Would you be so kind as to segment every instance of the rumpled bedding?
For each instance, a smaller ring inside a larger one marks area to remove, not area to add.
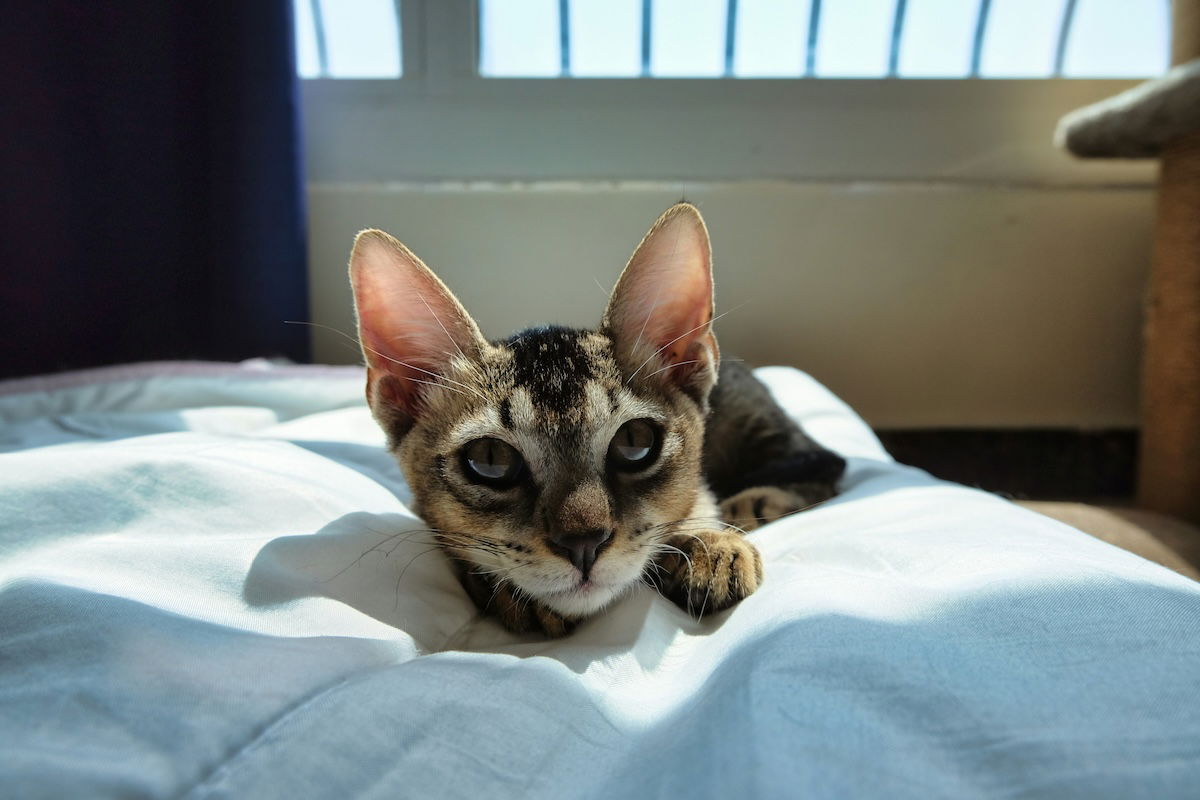
[[[327,798],[955,797],[1196,798],[1200,781],[1200,584],[998,498],[893,462],[862,420],[814,379],[786,367],[758,371],[790,414],[850,463],[839,498],[751,533],[766,562],[762,590],[729,611],[699,623],[648,590],[640,588],[563,640],[515,636],[477,614],[420,522],[407,510],[408,490],[362,400],[361,369],[240,364],[152,364],[0,383],[0,795],[16,798],[148,797]]]

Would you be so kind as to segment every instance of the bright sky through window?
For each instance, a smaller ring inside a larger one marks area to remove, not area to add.
[[[650,74],[657,77],[721,77],[725,71],[725,47],[727,0],[656,0],[651,5]]]
[[[902,77],[961,78],[971,74],[974,39],[978,18],[978,9],[971,3],[960,0],[908,0],[902,27],[896,72]]]
[[[301,78],[315,78],[321,76],[321,68],[315,23],[312,13],[312,7],[307,0],[298,0],[293,3],[293,13],[295,28],[297,71]]]
[[[1056,51],[1066,0],[992,0],[981,52],[981,74],[989,77],[1012,78],[1044,78],[1054,75]]]
[[[815,74],[819,77],[881,77],[887,74],[896,0],[841,0],[837,2],[822,2],[815,56]]]
[[[740,0],[737,4],[733,59],[733,73],[739,77],[792,77],[805,74],[808,30],[811,13],[811,0]]]
[[[944,78],[1151,77],[1167,69],[1170,0],[829,0],[566,0],[478,0],[479,75],[503,78],[799,78]],[[298,75],[307,78],[395,78],[401,74],[400,27],[395,0],[295,0]]]
[[[399,35],[399,24],[393,0],[321,0],[322,18],[325,24],[325,36],[329,73],[335,77],[399,77],[401,70]]]
[[[560,16],[558,0],[484,0],[480,5],[480,25],[481,31],[479,71],[482,75],[493,77],[558,77],[562,72]]]
[[[641,50],[642,0],[572,0],[569,5],[569,32],[570,52],[569,75],[576,77],[635,77],[640,75],[642,70]]]
[[[1169,5],[1167,1],[1144,3],[1127,0],[1077,0],[1071,37],[1065,52],[1063,74],[1069,77],[1112,77],[1152,75],[1161,72],[1166,66],[1166,54],[1169,49]]]
[[[303,77],[358,78],[396,78],[402,75],[400,24],[394,0],[293,0],[297,48],[298,73]]]

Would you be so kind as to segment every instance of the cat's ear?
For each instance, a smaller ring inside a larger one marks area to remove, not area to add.
[[[673,384],[705,399],[715,381],[719,362],[719,348],[711,327],[714,305],[710,244],[707,229],[696,207],[682,202],[667,210],[645,236],[617,282],[601,326],[615,343],[618,359],[628,378]]]
[[[398,240],[379,230],[364,230],[356,236],[349,268],[358,321],[358,335],[368,367],[367,399],[377,417],[391,419],[405,431],[420,411],[422,394],[445,374],[454,359],[476,360],[487,345],[475,322],[441,280],[423,262]]]

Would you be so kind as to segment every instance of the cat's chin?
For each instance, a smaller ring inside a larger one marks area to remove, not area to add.
[[[628,584],[619,585],[589,583],[579,586],[552,592],[530,592],[542,603],[557,613],[571,619],[579,619],[594,615],[599,612],[627,590]]]

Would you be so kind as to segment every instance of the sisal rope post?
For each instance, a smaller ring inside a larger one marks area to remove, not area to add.
[[[1145,322],[1142,374],[1142,431],[1138,481],[1138,503],[1142,507],[1200,523],[1200,0],[1175,0],[1172,6],[1172,69],[1165,75],[1122,94],[1067,115],[1059,124],[1057,141],[1076,156],[1106,158],[1156,158],[1160,160],[1156,218]]]
[[[1137,503],[1144,508],[1169,513],[1193,522],[1200,522],[1200,130],[1167,143],[1161,154],[1153,255],[1145,327],[1142,386],[1142,431]]]
[[[1142,433],[1137,500],[1142,507],[1173,514],[1193,522],[1200,522],[1200,129],[1168,141],[1161,152],[1154,246],[1145,328],[1142,387]],[[1200,0],[1175,0],[1172,9],[1172,65],[1180,65],[1200,57]]]

